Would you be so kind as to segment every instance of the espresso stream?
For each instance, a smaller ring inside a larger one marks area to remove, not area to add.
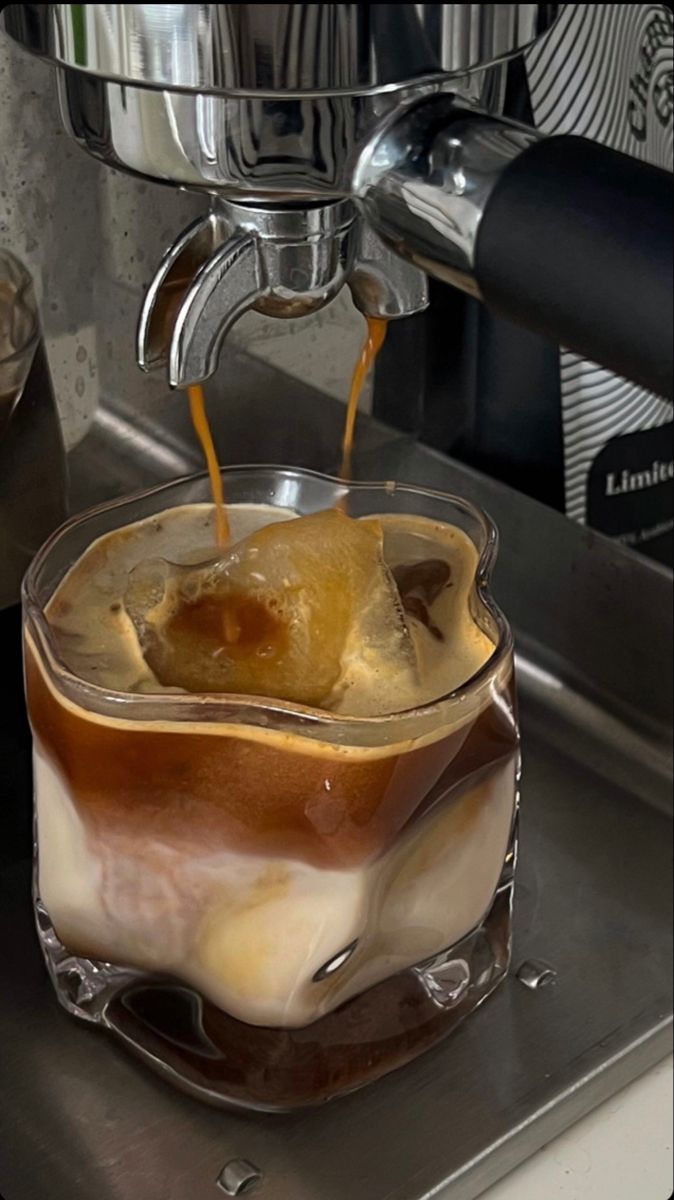
[[[229,522],[225,503],[223,483],[206,408],[204,391],[201,385],[195,385],[188,388],[188,396],[193,426],[202,448],[208,470],[215,513],[216,542],[219,548],[227,547],[230,536]]]
[[[387,321],[379,318],[367,317],[367,333],[360,355],[353,372],[348,401],[342,447],[341,477],[346,480],[350,480],[351,476],[352,458],[355,428],[358,406],[364,384],[370,371],[385,340],[387,329]]]
[[[193,427],[201,445],[208,470],[215,513],[216,538],[218,547],[223,548],[229,544],[230,531],[222,479],[206,408],[204,391],[201,385],[193,385],[187,389]],[[364,384],[386,337],[387,321],[379,318],[367,317],[367,334],[353,373],[349,392],[342,445],[341,477],[347,481],[351,478],[352,457],[357,411]]]
[[[192,385],[187,390],[192,423],[203,452],[209,477],[215,517],[216,546],[223,551],[230,544],[231,532],[222,479],[211,429],[207,413],[204,391],[202,385]],[[342,443],[341,477],[348,481],[351,477],[352,458],[357,412],[364,384],[386,337],[387,323],[384,319],[368,317],[366,336],[352,375],[347,405]],[[261,620],[265,630],[269,622],[269,612],[250,598],[241,610],[242,620],[234,619],[229,608],[213,612],[219,605],[192,606],[182,614],[182,620],[187,615],[191,624],[202,623],[215,616],[216,624],[220,625],[224,622],[224,643],[233,650],[244,651],[246,639],[242,636],[247,628],[259,628]],[[248,652],[254,653],[254,638]],[[345,502],[340,507],[345,510]]]

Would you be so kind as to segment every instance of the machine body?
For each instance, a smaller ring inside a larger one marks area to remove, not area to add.
[[[457,285],[503,314],[663,395],[672,396],[671,306],[671,179],[667,174],[575,138],[543,140],[534,130],[502,119],[506,62],[544,34],[559,14],[557,5],[10,5],[5,12],[6,29],[19,43],[57,66],[61,114],[66,130],[97,159],[146,178],[211,195],[210,216],[181,234],[165,255],[142,309],[137,354],[142,367],[167,366],[170,384],[184,387],[212,375],[226,334],[241,313],[252,307],[279,317],[294,317],[326,305],[347,282],[364,313],[391,318],[418,313],[427,302],[424,274]]]

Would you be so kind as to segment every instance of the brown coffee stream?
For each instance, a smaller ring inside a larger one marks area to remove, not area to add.
[[[200,385],[193,385],[187,389],[191,416],[194,428],[203,450],[209,475],[215,512],[216,536],[218,547],[223,548],[228,545],[230,533],[222,479],[206,409],[204,391]]]
[[[358,407],[364,384],[386,337],[387,321],[380,318],[368,317],[366,335],[361,352],[353,372],[349,393],[342,444],[341,477],[347,481],[351,476],[353,448]],[[221,474],[206,409],[204,392],[201,385],[192,385],[187,390],[193,426],[203,451],[209,475],[215,514],[217,546],[222,548],[228,545],[230,537],[229,523]]]
[[[359,402],[366,379],[385,340],[387,329],[387,321],[380,318],[368,317],[366,337],[360,355],[353,372],[349,394],[342,446],[341,477],[348,481],[351,477],[353,446],[356,420]]]

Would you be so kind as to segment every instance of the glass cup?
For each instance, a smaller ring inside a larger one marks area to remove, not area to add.
[[[64,520],[66,513],[66,462],[59,421],[39,320],[37,303],[31,277],[20,261],[8,251],[0,250],[0,609],[18,601],[22,577],[33,555],[50,532]]]
[[[111,692],[71,675],[59,657],[44,611],[59,581],[89,545],[104,534],[175,506],[209,502],[209,483],[204,476],[179,481],[91,511],[61,527],[37,556],[24,583],[27,697],[34,738],[36,820],[35,911],[42,950],[60,1003],[73,1015],[108,1029],[175,1084],[212,1103],[274,1112],[315,1104],[372,1082],[433,1046],[494,990],[509,966],[519,766],[511,633],[489,592],[489,580],[496,550],[496,529],[482,512],[459,498],[410,486],[343,482],[305,470],[252,466],[222,470],[228,503],[263,504],[305,514],[340,505],[352,515],[412,514],[458,526],[475,544],[477,566],[469,597],[472,616],[495,646],[490,659],[464,686],[428,705],[382,717],[350,718],[263,697],[179,694],[146,695]]]
[[[15,256],[5,250],[0,250],[0,436],[8,424],[13,411],[21,395],[30,371],[40,335],[38,312],[32,281],[28,273]]]

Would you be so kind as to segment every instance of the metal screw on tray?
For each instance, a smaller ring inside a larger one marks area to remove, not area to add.
[[[537,990],[556,981],[557,973],[551,965],[542,960],[536,959],[530,959],[524,961],[516,972],[516,978],[530,990]]]
[[[254,1165],[244,1159],[234,1159],[225,1165],[216,1182],[218,1187],[228,1196],[236,1197],[250,1194],[262,1182],[263,1176],[261,1171]]]

